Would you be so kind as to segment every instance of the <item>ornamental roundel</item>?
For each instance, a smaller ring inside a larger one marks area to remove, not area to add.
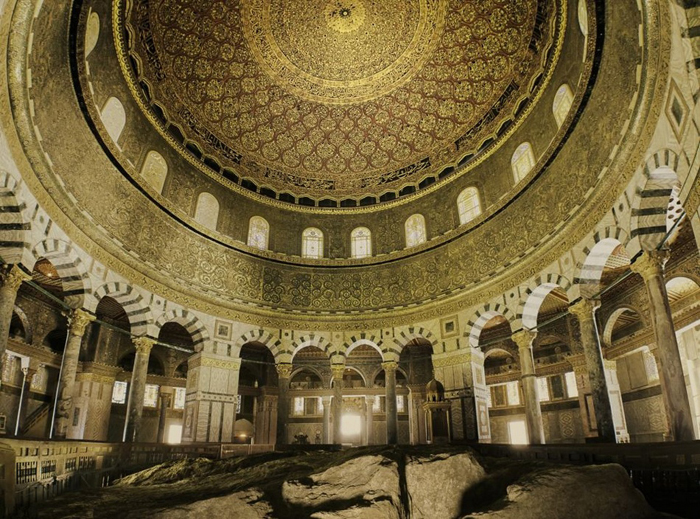
[[[560,30],[566,2],[562,0],[300,0],[114,0],[122,30],[129,35],[122,62],[137,63],[127,78],[164,131],[175,124],[185,138],[239,177],[283,191],[288,190],[312,197],[378,194],[457,165],[464,156],[473,153],[515,119],[527,99],[532,103],[559,53],[550,52]]]

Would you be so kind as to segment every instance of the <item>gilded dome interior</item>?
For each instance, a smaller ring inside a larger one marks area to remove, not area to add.
[[[326,197],[334,207],[345,196],[371,196],[376,203],[409,193],[455,174],[462,174],[499,147],[503,137],[513,130],[536,102],[556,62],[565,2],[496,0],[410,0],[399,2],[360,0],[316,0],[302,3],[273,0],[208,1],[180,0],[141,0],[131,3],[122,0],[114,3],[121,26],[116,36],[126,38],[122,67],[138,101],[158,130],[175,142],[183,153],[193,155],[212,172],[283,201],[286,191],[315,202]]]

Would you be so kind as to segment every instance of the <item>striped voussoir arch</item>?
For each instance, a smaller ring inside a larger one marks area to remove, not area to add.
[[[555,273],[549,273],[537,277],[525,291],[524,302],[521,306],[516,318],[522,321],[523,326],[529,329],[534,329],[537,325],[537,319],[541,305],[549,293],[556,288],[561,288],[568,296],[573,285],[567,279],[560,275]]]
[[[36,245],[32,251],[35,260],[44,259],[49,260],[56,270],[61,280],[65,302],[72,308],[79,308],[84,305],[86,296],[92,292],[91,281],[81,259],[73,249],[70,243],[56,239],[47,239]]]
[[[254,342],[259,343],[267,347],[271,352],[274,358],[276,359],[283,354],[289,354],[291,357],[291,353],[287,348],[283,348],[281,340],[273,335],[269,332],[263,329],[253,329],[243,334],[236,340],[235,344],[238,351],[246,344]]]
[[[678,180],[677,171],[679,160],[679,156],[671,150],[665,149],[656,153],[647,160],[643,169],[643,180],[636,190],[635,199],[632,206],[631,226],[631,236],[632,240],[630,252],[633,257],[641,250],[654,250],[662,243],[667,231],[667,217],[669,204],[674,193],[674,189],[678,187]]]
[[[0,259],[7,264],[19,264],[29,257],[29,248],[28,237],[31,224],[24,217],[25,203],[18,200],[16,196],[17,186],[15,179],[6,172],[0,170]]]
[[[159,330],[168,322],[175,322],[181,325],[189,332],[192,339],[195,350],[198,351],[200,346],[209,339],[209,333],[199,319],[193,314],[183,309],[176,309],[163,314],[156,320],[156,325]]]
[[[397,357],[400,356],[401,352],[411,341],[418,340],[423,340],[427,342],[434,348],[437,344],[438,340],[429,329],[421,327],[409,327],[406,329],[401,329],[398,334],[394,337],[393,343],[389,344],[384,348],[382,350],[384,357],[388,353],[394,353]]]
[[[698,12],[700,11],[700,5],[697,0],[675,0],[675,2],[685,10],[685,20],[680,19],[681,31],[681,35],[684,42],[683,48],[687,49],[684,57],[686,60],[686,68],[689,75],[695,76],[693,96],[694,101],[697,102],[700,98],[700,57],[700,17]]]
[[[101,286],[95,291],[94,296],[98,301],[105,297],[110,297],[119,303],[126,313],[129,320],[132,335],[139,336],[146,335],[148,330],[148,325],[153,322],[150,310],[140,293],[128,284],[120,282],[111,282]]]
[[[481,332],[486,323],[495,317],[500,316],[505,317],[511,324],[516,318],[508,307],[500,303],[490,303],[477,310],[467,324],[468,329],[470,330],[468,334],[470,346],[475,347],[479,347],[479,341]],[[467,336],[466,331],[464,336]]]
[[[332,344],[324,336],[316,334],[312,332],[307,335],[303,335],[292,341],[291,350],[292,359],[302,348],[313,346],[321,350],[330,358],[332,351]]]
[[[628,243],[627,234],[621,229],[617,227],[608,227],[603,230],[595,233],[592,239],[594,244],[590,247],[587,246],[582,249],[582,253],[587,257],[584,262],[577,265],[580,274],[574,278],[574,283],[584,286],[589,285],[597,287],[599,283],[606,263],[611,253],[621,244],[626,247]]]
[[[343,344],[341,356],[346,357],[356,348],[361,345],[369,345],[375,347],[383,357],[384,351],[382,347],[384,341],[380,338],[378,338],[373,334],[369,334],[365,332],[363,332],[352,336]]]

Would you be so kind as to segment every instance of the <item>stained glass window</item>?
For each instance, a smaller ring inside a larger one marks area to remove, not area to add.
[[[117,143],[126,123],[126,116],[124,108],[121,102],[116,97],[110,97],[107,101],[101,113],[101,118],[107,132],[111,139],[116,143]]]
[[[353,230],[351,234],[351,254],[353,258],[363,258],[371,256],[372,252],[371,241],[371,232],[366,227],[361,227]]]
[[[316,228],[308,228],[303,231],[302,238],[302,256],[306,258],[323,258],[323,253],[324,237],[322,231]]]
[[[145,388],[144,401],[144,407],[157,407],[158,403],[158,399],[159,387],[158,385],[146,384]]]
[[[556,92],[553,104],[553,113],[557,124],[560,128],[566,118],[569,112],[573,102],[573,94],[568,85],[564,84]]]
[[[248,245],[262,250],[268,249],[269,233],[269,224],[263,217],[255,216],[250,219],[248,237]]]
[[[112,403],[121,404],[126,404],[127,390],[128,385],[127,382],[120,381],[116,381],[113,386]]]
[[[420,214],[414,214],[407,219],[405,223],[405,229],[406,247],[412,247],[425,242],[427,238],[426,233],[425,218]]]
[[[174,403],[173,408],[178,410],[184,409],[185,405],[186,393],[186,388],[175,388],[175,392]]]
[[[528,175],[535,165],[535,159],[532,147],[528,142],[522,144],[517,148],[512,157],[511,162],[514,178],[516,184]]]
[[[457,201],[460,224],[465,224],[472,220],[481,214],[481,207],[478,189],[474,187],[470,187],[463,190],[460,194]]]
[[[195,220],[209,229],[216,230],[218,220],[219,208],[219,203],[215,196],[207,192],[203,192],[199,195],[195,215]]]
[[[150,151],[147,155],[141,170],[141,175],[158,193],[162,193],[168,170],[167,164],[164,158],[157,151]]]

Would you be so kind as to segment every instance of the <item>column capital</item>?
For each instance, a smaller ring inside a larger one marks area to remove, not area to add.
[[[511,338],[517,345],[519,349],[527,349],[532,347],[532,344],[537,335],[537,331],[530,330],[525,328],[523,329],[513,334],[512,334]]]
[[[332,400],[332,397],[328,395],[325,395],[321,397],[322,403],[324,407],[330,405]]]
[[[16,293],[23,282],[31,280],[31,276],[25,272],[19,267],[16,265],[12,265],[11,267],[3,269],[2,276],[2,288],[9,288],[12,292]]]
[[[365,398],[367,404],[371,406],[374,404],[375,400],[375,395],[366,395]]]
[[[630,266],[632,271],[642,276],[645,281],[657,276],[663,276],[664,271],[664,267],[670,256],[670,252],[667,250],[660,250],[656,251],[646,251],[640,256]]]
[[[397,370],[398,366],[398,362],[396,361],[391,360],[389,361],[385,361],[381,363],[381,365],[382,369],[386,372],[394,372]]]
[[[82,309],[74,309],[68,316],[69,330],[71,335],[82,337],[84,334],[88,324],[95,320],[95,316]]]
[[[345,364],[332,364],[331,366],[331,370],[332,376],[335,380],[342,380],[345,370]]]
[[[592,321],[594,317],[593,312],[600,306],[599,301],[585,298],[581,298],[579,301],[568,307],[568,311],[580,321],[578,322],[588,321]]]
[[[169,407],[170,402],[172,398],[172,393],[170,392],[162,392],[157,396],[159,396],[159,400],[161,400],[164,407]]]
[[[149,355],[152,348],[156,343],[157,341],[149,337],[145,336],[142,336],[131,339],[136,349],[137,353]]]
[[[293,365],[290,363],[279,363],[275,365],[277,372],[279,378],[284,379],[290,379],[293,369]]]

